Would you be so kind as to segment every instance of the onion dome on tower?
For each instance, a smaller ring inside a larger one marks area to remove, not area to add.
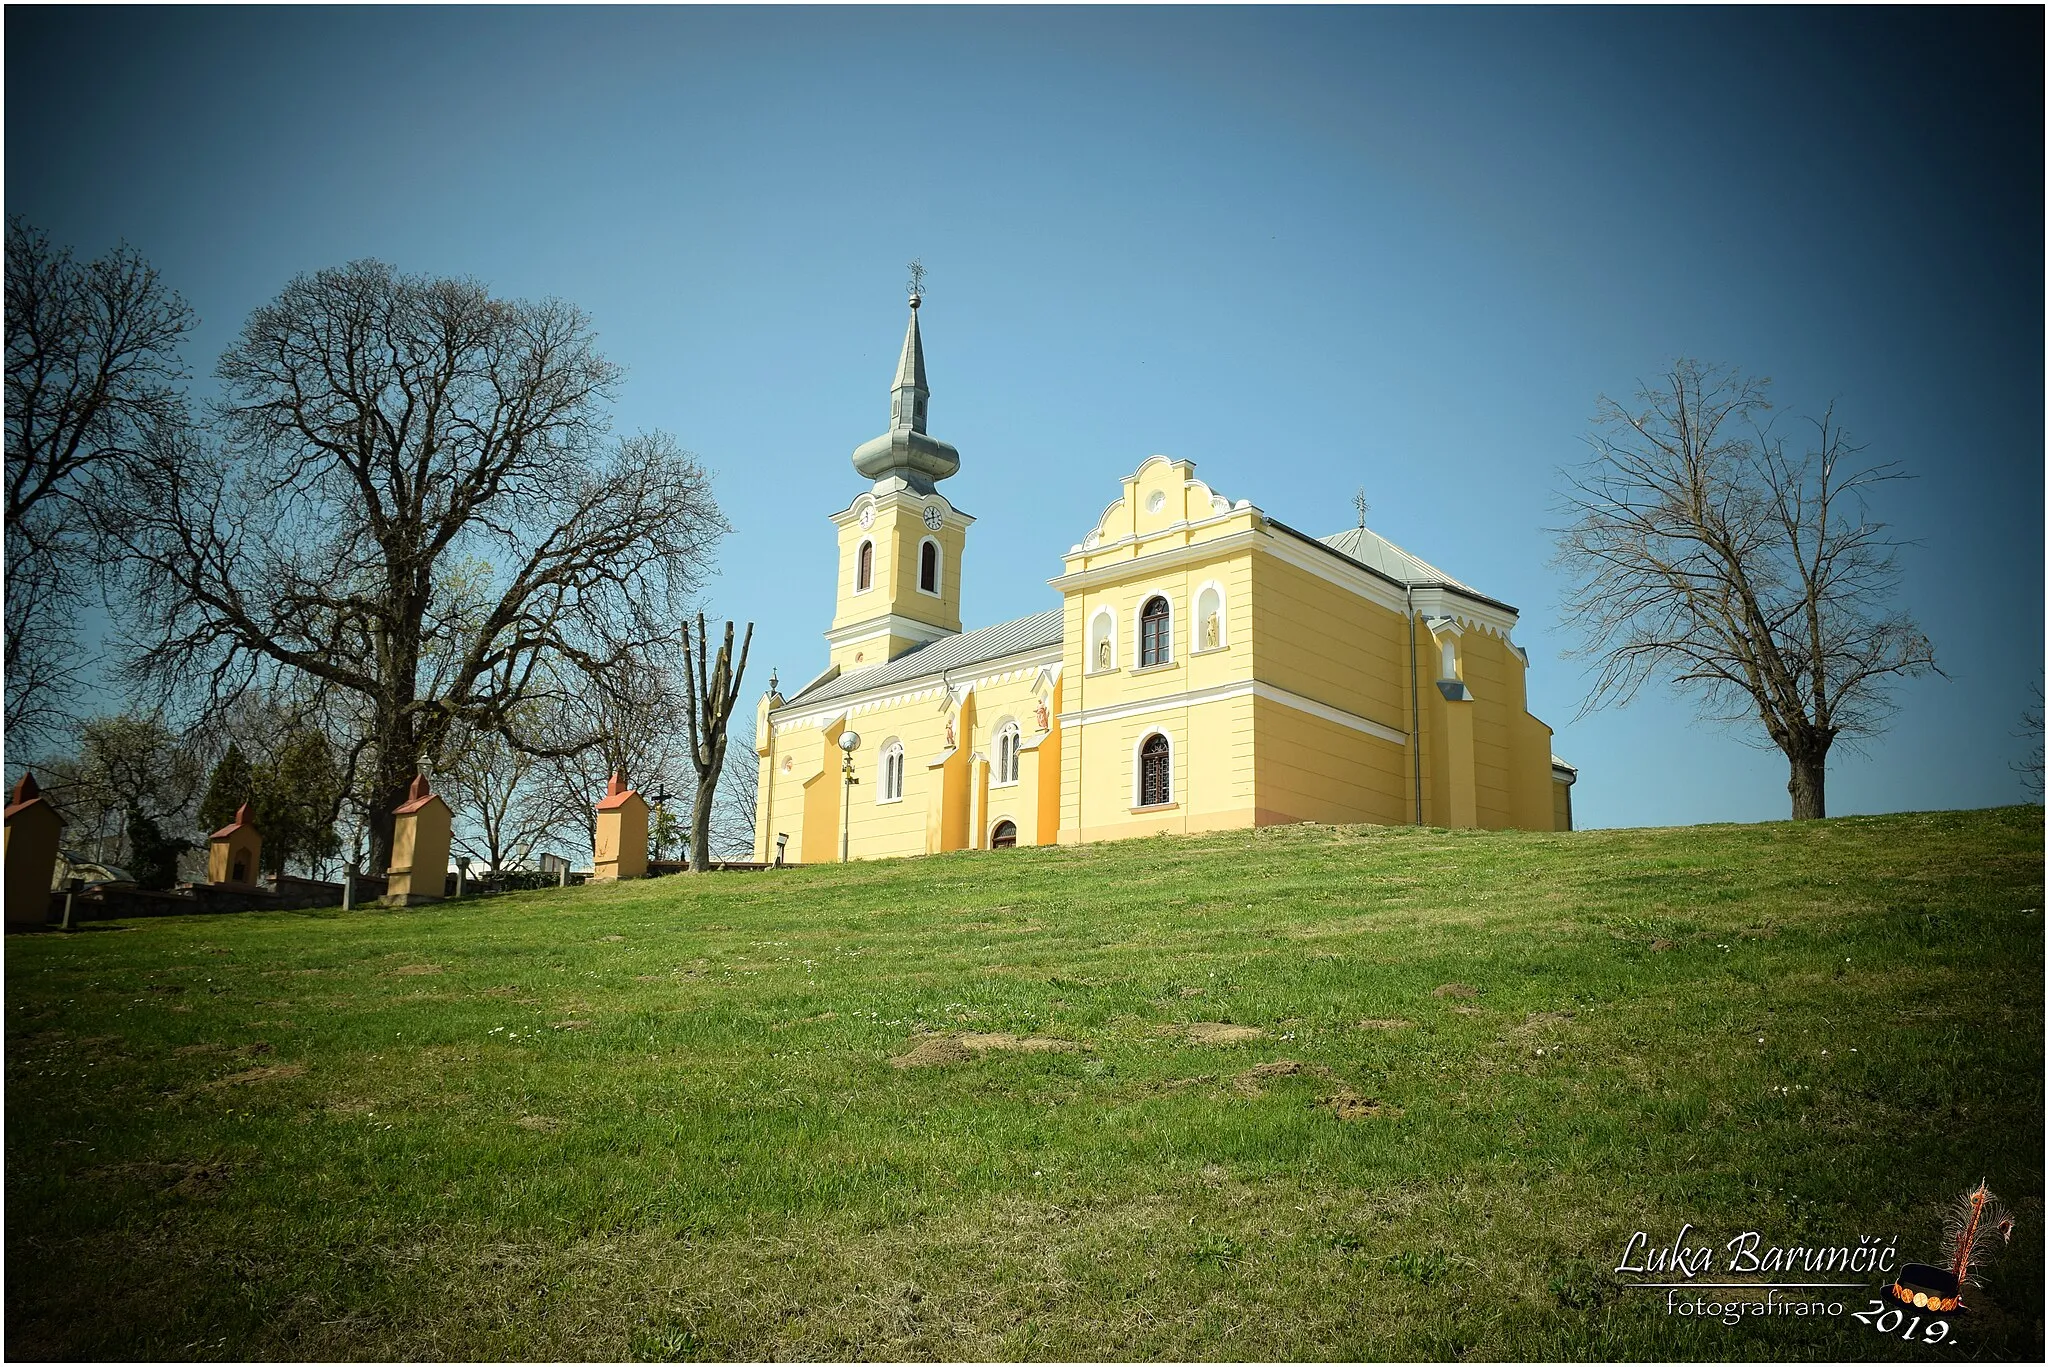
[[[860,445],[852,456],[853,465],[860,475],[874,480],[877,493],[904,487],[924,495],[933,492],[935,483],[956,473],[960,464],[957,449],[926,434],[928,392],[918,316],[922,295],[914,291],[909,297],[910,317],[893,389],[890,430]]]

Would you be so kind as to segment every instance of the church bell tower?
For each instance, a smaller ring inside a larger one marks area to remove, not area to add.
[[[926,433],[929,394],[919,322],[921,294],[913,284],[908,325],[892,391],[889,430],[857,447],[852,458],[855,470],[873,483],[832,519],[838,531],[839,567],[837,609],[827,637],[831,661],[843,674],[885,663],[924,643],[960,632],[960,573],[966,528],[975,520],[952,506],[936,485],[959,470],[958,451]]]

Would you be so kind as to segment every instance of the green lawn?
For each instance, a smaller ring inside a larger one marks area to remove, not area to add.
[[[10,1357],[603,1358],[2036,1358],[2042,1344],[2043,958],[2040,807],[1782,824],[1544,835],[1310,827],[559,890],[422,909],[200,916],[7,939],[7,1349]],[[1840,1318],[1698,1323],[1612,1273],[1630,1233],[1818,1245],[1896,1236],[1905,1260],[1935,1257],[1941,1203],[1985,1176],[2019,1217],[2014,1244],[1938,1350]]]

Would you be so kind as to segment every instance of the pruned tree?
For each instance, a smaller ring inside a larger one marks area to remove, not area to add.
[[[1793,818],[1825,817],[1825,763],[1836,742],[1857,743],[1878,735],[1890,714],[1889,683],[1935,669],[1932,645],[1896,600],[1899,543],[1871,513],[1866,498],[1878,486],[1905,477],[1896,463],[1866,464],[1830,410],[1813,424],[1813,442],[1795,456],[1766,423],[1768,381],[1683,358],[1674,364],[1663,388],[1644,387],[1633,410],[1601,396],[1589,462],[1567,473],[1557,562],[1573,579],[1563,606],[1584,637],[1575,654],[1595,661],[1594,684],[1579,714],[1610,703],[1624,705],[1651,679],[1666,679],[1697,698],[1704,717],[1730,722],[1760,722],[1765,739],[1786,756]]]
[[[694,649],[687,622],[681,628],[684,659],[684,679],[691,760],[697,773],[692,807],[689,858],[692,871],[703,871],[708,863],[711,839],[710,834],[719,781],[725,765],[728,723],[737,700],[751,643],[753,624],[748,623],[736,668],[733,659],[735,624],[728,619],[714,663],[707,659],[707,633],[702,612],[698,613]]]
[[[299,278],[252,316],[217,368],[228,395],[215,413],[220,440],[180,431],[145,446],[112,524],[124,545],[140,624],[127,641],[129,677],[169,692],[193,690],[215,700],[295,674],[358,713],[365,747],[359,784],[373,870],[389,862],[392,813],[416,770],[434,771],[451,736],[495,733],[539,755],[572,754],[584,739],[520,733],[519,711],[656,643],[706,570],[709,554],[726,528],[701,465],[663,432],[610,440],[607,410],[621,371],[597,352],[587,317],[565,302],[499,300],[474,281],[408,276],[366,260]]]
[[[162,425],[184,412],[178,348],[195,319],[143,257],[124,245],[91,262],[82,262],[17,216],[9,216],[6,232],[6,284],[5,723],[16,753],[26,741],[55,739],[66,723],[87,657],[76,626],[97,585],[92,516],[110,475]]]

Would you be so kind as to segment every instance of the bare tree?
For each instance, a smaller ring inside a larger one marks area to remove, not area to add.
[[[558,824],[546,792],[547,762],[494,733],[485,733],[451,742],[441,770],[447,781],[447,796],[456,814],[454,842],[459,852],[481,860],[493,876],[514,864],[529,859],[553,834]]]
[[[573,753],[584,741],[519,733],[514,714],[571,678],[591,678],[664,637],[726,527],[699,463],[662,432],[610,441],[607,406],[622,372],[597,353],[587,317],[567,303],[499,300],[474,281],[406,276],[367,260],[301,277],[253,315],[218,367],[229,396],[218,411],[219,443],[184,433],[145,448],[117,518],[142,623],[130,641],[129,675],[163,689],[229,696],[270,675],[300,674],[359,708],[367,744],[361,785],[373,869],[390,858],[391,814],[416,769],[434,769],[451,735],[493,733],[542,756]]]
[[[682,627],[684,675],[691,759],[697,774],[692,811],[690,866],[693,871],[703,871],[708,863],[711,827],[719,781],[725,764],[728,722],[736,702],[750,649],[753,624],[749,622],[736,669],[733,664],[734,622],[726,622],[723,640],[713,663],[707,668],[705,620],[699,612],[693,653],[688,625]]]
[[[1866,465],[1830,410],[1813,425],[1813,445],[1795,457],[1765,423],[1768,382],[1681,358],[1668,374],[1668,388],[1641,390],[1637,411],[1601,397],[1591,461],[1568,474],[1557,561],[1574,579],[1564,606],[1585,637],[1577,654],[1598,660],[1595,685],[1581,710],[1630,701],[1651,678],[1665,678],[1697,696],[1708,719],[1761,722],[1767,740],[1787,757],[1794,819],[1825,817],[1825,765],[1832,745],[1874,737],[1890,714],[1888,683],[1935,669],[1931,643],[1896,602],[1898,542],[1866,507],[1869,490],[1903,476],[1895,463]]]
[[[97,582],[91,516],[105,478],[159,426],[183,413],[178,347],[195,320],[187,307],[141,256],[125,246],[84,264],[18,217],[8,218],[6,246],[5,722],[17,748],[31,738],[50,739],[63,729],[85,659],[76,624]]]
[[[744,747],[742,753],[736,755],[729,753],[716,789],[709,834],[711,850],[714,856],[722,859],[751,860],[755,850],[759,776],[758,761],[752,747]]]
[[[2024,790],[2038,801],[2042,797],[2044,788],[2043,707],[2043,690],[2040,682],[2032,685],[2033,705],[2022,712],[2021,728],[2013,733],[2018,738],[2030,743],[2021,759],[2010,763],[2010,767],[2020,775]]]
[[[686,790],[692,772],[682,742],[684,698],[677,676],[681,665],[673,637],[654,643],[575,688],[562,690],[561,699],[535,727],[574,741],[574,749],[547,761],[544,793],[550,831],[575,834],[584,850],[593,848],[595,831],[595,805],[612,773],[618,773],[645,796]]]

